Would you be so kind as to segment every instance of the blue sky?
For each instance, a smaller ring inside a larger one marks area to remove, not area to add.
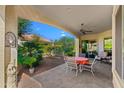
[[[31,21],[31,25],[28,27],[27,31],[30,31],[31,34],[34,34],[42,37],[53,41],[60,38],[64,36],[75,38],[76,37],[68,32],[66,32],[60,29],[53,26],[50,26],[50,25],[37,22]]]

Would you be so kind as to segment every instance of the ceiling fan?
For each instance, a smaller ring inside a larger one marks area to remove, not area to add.
[[[83,29],[83,25],[85,24],[81,24],[81,28],[80,31],[82,34],[86,34],[90,32],[94,32],[92,31],[91,31]]]

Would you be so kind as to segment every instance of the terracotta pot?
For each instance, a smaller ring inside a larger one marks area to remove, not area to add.
[[[33,74],[35,69],[33,68],[29,68],[30,75],[31,74]]]

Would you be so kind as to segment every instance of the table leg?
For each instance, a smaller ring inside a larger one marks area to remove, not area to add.
[[[82,66],[80,63],[79,68],[80,72],[82,72],[83,71]]]

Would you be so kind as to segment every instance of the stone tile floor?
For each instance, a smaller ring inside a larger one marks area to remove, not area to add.
[[[111,88],[113,87],[112,82],[112,78],[111,65],[109,64],[107,64],[99,62],[95,65],[95,77],[94,79],[91,73],[92,72],[84,71],[80,73],[79,73],[77,77],[75,75],[75,71],[70,71],[67,73],[66,74],[65,68],[65,64],[60,65],[47,71],[41,73],[32,77],[37,81],[42,84],[42,87],[47,88]]]

